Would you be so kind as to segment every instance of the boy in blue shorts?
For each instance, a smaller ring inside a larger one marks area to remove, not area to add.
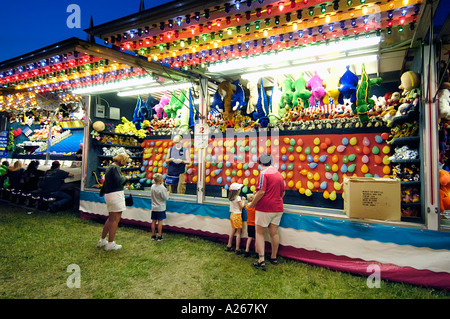
[[[169,196],[168,192],[163,183],[163,176],[157,172],[153,177],[153,184],[151,188],[152,212],[151,216],[152,222],[152,240],[156,240],[160,241],[163,239],[162,236],[163,220],[166,219],[166,202]],[[156,227],[158,230],[158,234],[156,237]]]

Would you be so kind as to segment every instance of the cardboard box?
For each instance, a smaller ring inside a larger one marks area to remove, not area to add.
[[[401,221],[401,188],[400,181],[387,178],[344,177],[344,183],[343,187],[344,195],[344,211],[348,217],[354,218],[375,219],[380,220]]]

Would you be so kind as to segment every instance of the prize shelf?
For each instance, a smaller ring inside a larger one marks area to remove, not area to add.
[[[103,143],[97,142],[94,138],[94,145],[100,148],[107,147],[121,147],[131,149],[142,149],[141,145],[118,144],[110,143]],[[136,139],[140,143],[143,139],[140,138],[133,135],[119,133],[103,131],[98,133],[101,135],[106,135],[123,137],[127,137]],[[140,171],[141,167],[133,167],[131,168],[124,168],[120,169],[124,172],[131,171]],[[113,160],[111,159],[115,156],[103,155],[96,156],[100,159],[108,159]],[[126,182],[137,182],[141,178],[137,177],[135,178],[129,178]],[[130,159],[142,160],[142,154],[138,156],[130,156]],[[106,167],[101,166],[97,165],[97,171],[105,171]]]
[[[416,187],[419,189],[420,199],[423,198],[423,193],[421,185],[422,178],[422,174],[423,170],[421,168],[422,164],[421,157],[421,125],[419,117],[419,114],[416,110],[405,115],[399,116],[394,118],[390,127],[394,127],[406,123],[412,123],[419,120],[419,135],[415,136],[410,136],[400,137],[394,138],[390,144],[391,146],[400,147],[406,145],[412,148],[416,148],[419,154],[419,158],[415,159],[405,159],[391,160],[391,164],[415,164],[419,166],[419,181],[401,181],[401,188]],[[408,208],[417,209],[419,213],[419,216],[402,216],[402,220],[407,221],[415,221],[422,220],[422,206],[421,201],[414,203],[406,203],[402,201],[401,205],[403,209],[404,208]]]

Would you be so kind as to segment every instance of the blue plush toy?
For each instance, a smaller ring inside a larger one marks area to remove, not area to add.
[[[245,98],[245,94],[242,86],[238,80],[231,82],[225,81],[219,84],[218,88],[214,95],[212,103],[210,107],[213,113],[224,113],[229,120],[233,117],[235,111],[239,110],[246,106]]]
[[[232,83],[236,88],[234,93],[232,96],[231,107],[232,105],[232,110],[235,111],[239,110],[246,106],[245,98],[245,94],[242,85],[241,85],[239,80],[237,80],[232,82]]]
[[[141,109],[144,104],[140,96],[139,95],[137,102],[134,112],[132,123],[135,124],[136,128],[139,130],[141,127],[141,123],[145,120],[144,116],[141,111]]]
[[[358,83],[358,76],[349,70],[350,66],[346,66],[346,71],[341,77],[339,81],[340,86],[338,89],[340,93],[338,100],[339,104],[344,104],[344,99],[349,99],[352,104],[356,102],[356,91]]]
[[[269,122],[268,113],[269,115],[269,101],[266,94],[263,84],[263,80],[261,78],[260,85],[258,99],[258,101],[256,107],[257,110],[253,115],[254,120],[258,122],[261,127],[264,128],[268,126]]]

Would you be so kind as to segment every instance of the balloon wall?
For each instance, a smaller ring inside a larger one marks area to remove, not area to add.
[[[333,201],[337,199],[342,192],[342,184],[344,176],[388,177],[391,173],[391,168],[389,159],[391,151],[390,145],[386,143],[388,133],[357,133],[355,134],[292,135],[280,136],[235,136],[231,138],[216,138],[210,139],[206,151],[205,162],[206,172],[205,181],[207,186],[228,189],[229,185],[234,182],[245,184],[241,192],[248,193],[255,191],[260,172],[258,158],[261,153],[266,152],[273,156],[273,166],[279,170],[285,181],[287,191],[296,191],[298,197],[311,196],[316,193],[321,195],[325,200]],[[152,139],[148,138],[142,144],[144,151],[141,182],[150,187],[153,174],[158,172],[164,175],[168,169],[165,160],[168,150],[173,144],[171,140]],[[184,147],[190,148],[191,156],[191,164],[187,166],[186,182],[196,184],[198,177],[198,158],[193,139],[189,140],[184,139]]]

